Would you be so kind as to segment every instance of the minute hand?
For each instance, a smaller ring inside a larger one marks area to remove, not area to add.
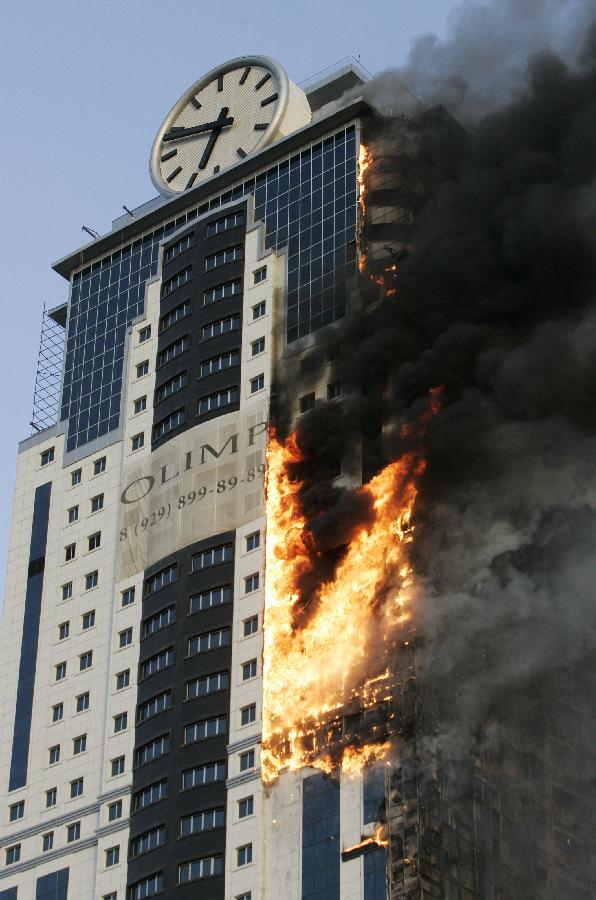
[[[162,138],[162,142],[169,142],[175,140],[210,131],[232,125],[234,121],[233,117],[228,117],[217,121],[206,123],[194,127],[173,129],[166,133]]]

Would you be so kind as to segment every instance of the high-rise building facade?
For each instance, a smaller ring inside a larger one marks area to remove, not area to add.
[[[262,785],[260,766],[265,519],[263,488],[273,367],[278,362],[297,375],[290,418],[340,393],[330,359],[316,375],[299,362],[316,346],[321,329],[343,321],[350,282],[357,270],[357,169],[361,123],[369,108],[356,94],[367,77],[350,63],[312,84],[307,94],[290,82],[276,62],[254,56],[226,63],[195,84],[172,109],[156,137],[150,171],[161,196],[115,221],[111,231],[57,262],[54,268],[69,282],[68,301],[49,313],[65,334],[58,420],[20,444],[2,630],[2,677],[0,898],[139,900],[148,896],[261,899],[381,898],[386,896],[386,852],[376,843],[370,853],[346,852],[374,829],[385,792],[383,777],[340,779],[310,769],[282,776],[273,787]]]

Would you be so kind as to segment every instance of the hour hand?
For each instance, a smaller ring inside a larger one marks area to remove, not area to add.
[[[203,123],[205,124],[189,127],[171,127],[169,131],[164,134],[162,138],[163,143],[211,131],[232,125],[234,121],[233,117],[223,117],[213,122]]]

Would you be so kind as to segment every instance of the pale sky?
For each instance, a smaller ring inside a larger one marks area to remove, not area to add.
[[[132,208],[156,195],[147,170],[152,141],[165,114],[182,93],[205,72],[226,59],[247,54],[263,54],[277,59],[297,83],[347,56],[355,55],[372,74],[405,62],[412,39],[428,32],[444,35],[452,0],[303,0],[281,3],[262,0],[208,3],[197,0],[22,0],[2,5],[2,49],[0,55],[3,127],[0,140],[2,215],[0,219],[2,305],[7,317],[0,333],[0,356],[3,416],[0,455],[0,604],[3,590],[18,442],[29,435],[43,301],[51,307],[67,300],[67,283],[52,271],[51,263],[89,240],[80,229],[83,224],[103,233],[109,230],[112,219],[122,214],[122,203]]]

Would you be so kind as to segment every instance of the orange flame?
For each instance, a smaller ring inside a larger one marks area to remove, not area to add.
[[[299,602],[304,610],[298,587],[300,577],[312,570],[313,562],[305,533],[307,523],[299,502],[300,483],[291,479],[288,467],[302,458],[294,434],[284,444],[272,433],[269,440],[266,506],[267,513],[263,674],[264,681],[262,763],[263,780],[272,781],[283,768],[294,770],[310,764],[329,772],[339,763],[347,775],[357,774],[366,764],[386,756],[390,745],[371,742],[363,747],[344,746],[333,762],[325,730],[333,720],[341,722],[341,710],[356,698],[364,707],[387,698],[389,673],[386,669],[386,657],[395,644],[399,627],[409,619],[413,578],[407,550],[414,537],[410,521],[417,494],[416,482],[426,465],[417,453],[409,453],[389,465],[359,491],[369,496],[374,514],[373,523],[361,527],[352,539],[330,582],[322,584],[308,601],[306,621],[298,629],[294,621]]]
[[[343,854],[350,854],[363,849],[368,846],[374,845],[380,847],[385,847],[389,846],[389,841],[387,836],[388,832],[387,823],[379,823],[375,828],[374,834],[370,837],[364,838],[357,844],[343,850]]]
[[[372,155],[366,146],[361,143],[359,150],[359,156],[357,166],[358,196],[359,218],[358,236],[357,240],[358,252],[358,267],[361,273],[365,271],[367,260],[367,255],[363,238],[363,234],[366,217],[366,191],[365,174],[372,162]]]

